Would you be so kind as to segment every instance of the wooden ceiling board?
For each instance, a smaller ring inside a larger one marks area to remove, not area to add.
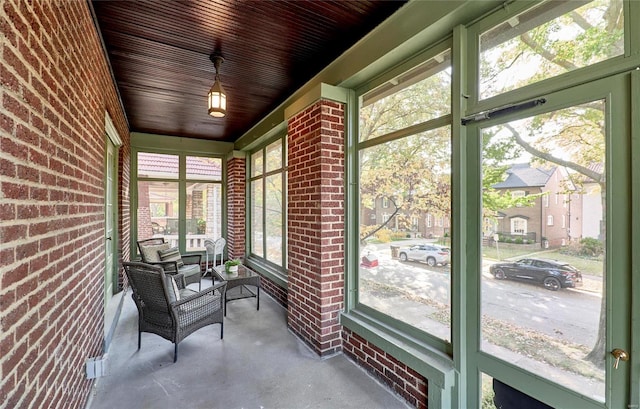
[[[358,0],[203,0],[181,1],[154,0],[138,1],[109,1],[93,0],[92,5],[132,131],[227,141],[234,141],[362,37],[403,5],[405,1]],[[221,81],[227,95],[228,111],[225,118],[212,118],[207,114],[206,95],[213,82],[215,69],[208,56],[215,51],[223,54],[225,61],[220,68]]]

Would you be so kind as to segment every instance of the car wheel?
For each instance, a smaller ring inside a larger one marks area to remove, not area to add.
[[[405,253],[400,253],[399,256],[400,260],[403,261],[403,262],[408,260],[407,254]]]
[[[503,270],[501,269],[496,269],[493,274],[496,279],[502,280],[506,278],[506,276]]]
[[[556,278],[552,277],[546,277],[544,281],[544,287],[547,289],[552,291],[556,291],[560,289],[561,285],[560,281]]]
[[[426,260],[427,264],[432,267],[437,265],[435,258],[433,257],[428,257]]]

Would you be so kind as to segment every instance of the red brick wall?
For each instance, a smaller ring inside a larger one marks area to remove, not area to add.
[[[267,293],[282,306],[286,309],[288,306],[288,294],[287,289],[280,286],[272,281],[268,278],[262,275],[261,282],[262,291],[263,290]]]
[[[321,100],[290,119],[288,127],[288,323],[291,329],[322,356],[339,351],[341,347],[340,327],[338,316],[343,307],[344,285],[344,110],[342,104]]]
[[[227,198],[228,202],[227,209],[227,249],[229,258],[242,258],[245,254],[245,224],[246,214],[245,207],[246,161],[244,158],[234,158],[227,162]]]
[[[348,329],[344,329],[343,334],[343,352],[366,370],[376,378],[388,386],[407,401],[412,407],[423,409],[427,409],[427,380],[421,375],[396,359],[392,356],[381,350],[363,338],[352,332]]]
[[[85,1],[38,1],[4,0],[0,12],[0,21],[3,40],[0,46],[0,243],[0,386],[0,408],[84,407],[92,383],[84,378],[84,359],[102,354],[103,328],[104,206],[105,110],[109,112],[126,146],[129,142],[128,131],[88,7]],[[129,229],[128,214],[123,214],[118,226],[121,232]],[[120,170],[121,183],[128,183],[128,168]],[[128,149],[120,157],[120,163],[128,163]],[[120,195],[120,210],[129,203]],[[120,237],[120,243],[128,244],[125,237]]]

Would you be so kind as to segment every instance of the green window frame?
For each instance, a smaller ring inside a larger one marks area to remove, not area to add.
[[[247,167],[246,205],[247,217],[247,251],[249,264],[271,278],[277,283],[283,286],[286,282],[287,260],[287,220],[286,216],[287,206],[286,184],[287,180],[287,155],[286,134],[280,134],[276,137],[268,140],[248,152]]]
[[[181,253],[194,252],[204,252],[204,238],[226,237],[227,224],[226,219],[226,154],[232,150],[233,144],[138,133],[131,133],[131,140],[131,231],[131,255],[138,255],[137,240],[154,236],[164,236],[167,241],[179,248]],[[162,155],[173,160],[169,167],[161,166],[148,175],[139,175],[139,166],[138,159],[141,154]],[[158,186],[168,184],[170,198],[159,199],[171,204],[163,205],[142,197],[143,193],[139,191],[140,183]],[[148,203],[150,213],[155,211],[162,222],[156,222],[150,231],[140,223],[153,215],[138,214],[139,205],[143,199]],[[168,207],[178,210],[170,212],[170,217],[165,213]],[[197,190],[199,197],[194,196]]]
[[[455,26],[446,38],[425,43],[421,49],[414,40],[408,41],[414,49],[422,50],[401,59],[387,59],[390,68],[353,85],[354,93],[349,102],[350,131],[347,135],[347,266],[345,290],[346,301],[341,323],[429,379],[429,407],[481,407],[481,379],[489,373],[521,385],[529,383],[524,390],[553,397],[556,404],[572,407],[582,398],[549,381],[515,373],[495,359],[478,352],[480,332],[479,321],[480,281],[475,277],[481,269],[482,227],[485,223],[480,206],[482,184],[480,180],[482,144],[476,128],[461,125],[461,120],[546,95],[576,88],[585,83],[597,83],[633,69],[640,63],[640,28],[629,23],[640,17],[640,7],[637,2],[624,0],[624,53],[568,72],[550,76],[528,84],[483,98],[479,96],[478,78],[479,36],[492,28],[538,6],[539,2],[516,2],[482,15],[467,15],[458,21],[469,21],[469,27]],[[393,83],[395,79],[440,46],[451,41],[453,66],[451,122],[453,151],[452,168],[453,177],[451,230],[452,234],[452,340],[449,344],[425,335],[414,327],[407,325],[359,303],[359,221],[366,216],[359,207],[359,154],[362,142],[358,137],[358,97],[386,82]],[[631,388],[631,403],[638,403],[637,381]],[[571,106],[569,91],[562,94],[562,106]],[[590,408],[601,407],[599,402],[581,403]],[[634,91],[638,94],[638,75],[635,75]],[[621,199],[608,197],[618,207]],[[636,336],[632,345],[637,347],[639,342]],[[585,97],[574,95],[577,101]],[[585,92],[584,86],[576,92]]]

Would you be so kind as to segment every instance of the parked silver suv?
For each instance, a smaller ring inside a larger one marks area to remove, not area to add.
[[[438,263],[444,266],[450,263],[450,253],[449,248],[433,244],[421,244],[415,245],[407,249],[400,249],[399,254],[400,261],[406,261],[410,260],[419,261],[425,261],[430,266],[436,266]]]

